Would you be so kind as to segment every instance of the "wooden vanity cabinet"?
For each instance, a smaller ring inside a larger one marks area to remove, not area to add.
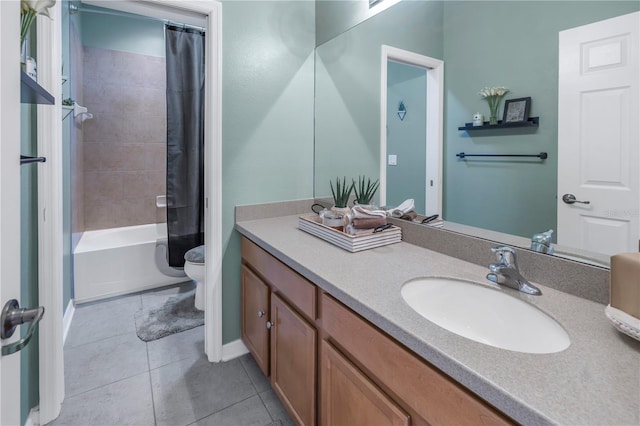
[[[272,387],[296,423],[300,425],[316,425],[317,332],[314,325],[317,303],[315,286],[247,239],[242,239],[242,339],[245,344],[266,376],[270,378]]]
[[[320,291],[314,285],[252,242],[242,237],[242,338],[265,374],[270,377],[272,387],[296,423],[300,425],[348,426],[469,425],[506,425],[514,423],[494,408],[329,295]]]

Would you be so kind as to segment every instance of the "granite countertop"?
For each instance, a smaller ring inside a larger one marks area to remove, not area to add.
[[[495,348],[456,335],[430,322],[411,309],[401,297],[400,289],[403,283],[415,277],[438,276],[466,279],[491,285],[485,278],[486,268],[404,242],[356,253],[350,253],[297,229],[297,215],[238,222],[235,226],[241,233],[302,275],[506,414],[522,424],[610,425],[627,424],[640,424],[640,343],[616,331],[605,316],[603,305],[535,283],[543,292],[543,296],[529,296],[511,289],[501,290],[535,305],[559,322],[567,332],[571,340],[570,348],[556,354],[528,354]]]

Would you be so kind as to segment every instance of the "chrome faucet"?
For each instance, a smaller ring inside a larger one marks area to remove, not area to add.
[[[552,245],[552,237],[553,229],[549,229],[548,231],[534,234],[531,240],[531,250],[536,251],[542,253],[551,254],[555,251]]]
[[[531,295],[541,295],[542,293],[539,289],[529,282],[520,274],[516,258],[516,253],[511,247],[505,246],[495,246],[490,249],[496,254],[498,262],[489,264],[490,273],[487,275],[487,279],[495,283],[509,287]]]

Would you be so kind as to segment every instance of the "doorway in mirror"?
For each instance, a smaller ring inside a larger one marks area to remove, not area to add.
[[[443,85],[444,65],[443,61],[382,44],[381,48],[380,133],[380,201],[382,205],[396,206],[406,199],[414,199],[416,212],[425,215],[442,214],[442,141],[443,115]]]

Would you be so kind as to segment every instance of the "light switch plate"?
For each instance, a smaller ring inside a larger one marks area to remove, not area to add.
[[[391,166],[396,166],[397,164],[397,155],[388,155],[388,165]]]

